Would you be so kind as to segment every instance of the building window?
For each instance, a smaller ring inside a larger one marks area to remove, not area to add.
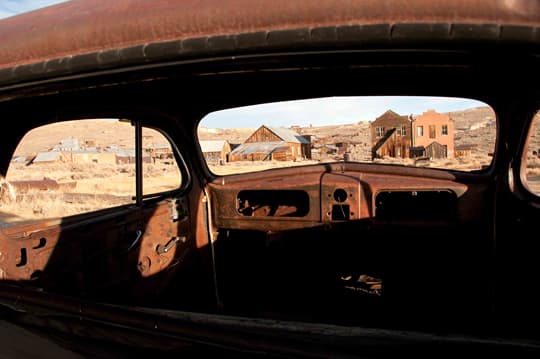
[[[384,136],[385,133],[384,128],[384,127],[379,126],[375,128],[376,138],[380,138]]]
[[[430,125],[429,128],[429,138],[436,138],[436,126],[434,125]]]
[[[417,126],[417,135],[418,137],[422,137],[423,135],[423,126]]]
[[[401,128],[401,134],[404,136],[408,135],[407,134],[407,127],[406,125],[402,125]]]
[[[442,125],[442,135],[448,135],[448,125]]]

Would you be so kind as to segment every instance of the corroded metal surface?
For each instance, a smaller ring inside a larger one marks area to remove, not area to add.
[[[98,273],[109,273],[110,279],[116,276],[131,275],[138,272],[143,278],[156,274],[170,266],[180,264],[184,252],[189,245],[193,245],[193,238],[189,234],[189,216],[184,217],[175,222],[171,218],[170,206],[163,204],[142,213],[136,211],[126,214],[119,213],[117,217],[105,216],[95,221],[70,224],[59,220],[45,220],[32,223],[0,228],[0,279],[19,280],[29,280],[43,273],[61,275],[65,271],[77,273],[76,280],[80,282],[75,285],[87,286],[86,291],[92,285],[100,286],[104,280],[101,278],[94,283],[91,279]],[[166,251],[157,252],[158,246],[167,246]],[[64,284],[74,286],[64,277]],[[137,257],[139,261],[130,260],[130,257]],[[127,262],[133,263],[132,269],[128,267]],[[106,267],[99,267],[104,263],[108,263]]]
[[[59,224],[52,226],[50,222],[41,222],[36,224],[21,226],[17,228],[0,230],[0,279],[19,280],[30,280],[33,274],[37,271],[41,271],[45,269],[57,244],[60,237],[61,230]]]
[[[219,227],[239,229],[255,229],[269,231],[279,231],[313,227],[340,221],[333,216],[332,209],[344,205],[348,207],[347,221],[371,219],[375,218],[375,198],[377,193],[381,191],[394,191],[407,190],[416,191],[424,189],[435,190],[452,190],[459,198],[469,190],[467,186],[444,176],[440,178],[424,178],[416,176],[408,176],[405,169],[399,168],[402,173],[367,173],[361,170],[366,169],[366,165],[334,164],[331,171],[326,167],[306,167],[283,169],[275,171],[275,175],[262,177],[258,173],[245,174],[236,181],[230,178],[224,186],[221,179],[210,185],[214,202],[219,204],[214,207],[215,225]],[[306,192],[310,199],[309,210],[305,215],[287,217],[259,216],[255,213],[248,217],[239,211],[236,205],[238,195],[242,190],[254,190],[301,190]],[[343,191],[348,197],[342,201],[335,198],[336,190]],[[477,202],[471,199],[470,205]]]
[[[415,0],[398,0],[390,2],[375,0],[358,1],[312,0],[295,1],[283,0],[207,0],[203,1],[185,0],[157,0],[151,1],[129,0],[106,1],[98,0],[74,0],[44,9],[17,16],[0,21],[0,69],[25,64],[35,63],[103,50],[122,48],[152,43],[210,36],[309,28],[359,25],[420,23],[525,25],[537,27],[540,23],[540,2],[525,0]]]

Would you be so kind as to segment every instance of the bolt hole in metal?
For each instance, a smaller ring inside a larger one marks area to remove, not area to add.
[[[31,248],[33,249],[37,249],[45,247],[45,246],[47,242],[46,238],[42,237],[43,238],[40,238],[37,244],[33,247]]]
[[[27,257],[27,252],[26,248],[21,248],[20,253],[20,258],[19,263],[16,264],[16,267],[21,267],[26,265],[27,263],[28,258]]]

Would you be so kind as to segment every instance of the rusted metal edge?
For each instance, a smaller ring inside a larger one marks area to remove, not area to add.
[[[490,24],[420,24],[384,24],[339,26],[255,32],[230,35],[209,36],[179,40],[149,43],[58,58],[0,69],[0,90],[29,85],[33,82],[42,81],[60,77],[113,69],[127,69],[136,65],[167,63],[171,61],[180,61],[259,54],[266,54],[278,52],[297,51],[395,49],[473,49],[480,45],[491,47],[505,45],[540,53],[540,27]]]
[[[341,356],[354,354],[381,353],[381,348],[391,351],[396,350],[403,354],[404,350],[412,353],[439,353],[446,350],[468,351],[478,349],[495,351],[502,350],[519,351],[514,353],[537,353],[540,348],[540,343],[535,340],[519,340],[501,337],[455,335],[451,334],[358,327],[344,327],[338,325],[294,322],[257,318],[234,317],[225,315],[131,307],[97,303],[86,303],[75,298],[61,296],[6,284],[0,284],[0,307],[11,310],[13,321],[48,330],[52,327],[65,333],[130,345],[136,341],[140,347],[150,347],[157,344],[166,344],[159,339],[166,339],[168,346],[178,341],[232,350],[254,350],[258,352],[278,353],[292,355],[307,354],[311,357],[329,357],[337,354]]]
[[[0,31],[2,38],[0,45],[0,68],[35,63],[52,59],[109,49],[124,48],[150,43],[182,40],[221,35],[233,35],[268,31],[275,32],[287,30],[358,25],[399,24],[492,24],[522,26],[540,26],[540,4],[536,1],[520,0],[394,0],[390,3],[373,0],[356,1],[352,0],[183,0],[154,0],[150,2],[138,0],[73,0],[8,18],[0,22]]]

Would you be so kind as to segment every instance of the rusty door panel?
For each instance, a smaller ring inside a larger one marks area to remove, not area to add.
[[[142,279],[153,276],[177,264],[193,239],[189,232],[190,225],[187,213],[177,220],[171,218],[171,203],[166,201],[141,209],[136,207],[121,209],[113,213],[81,216],[64,221],[46,221],[33,224],[2,229],[0,233],[0,275],[6,280],[29,282],[48,291],[84,297],[103,298],[110,300],[121,300],[136,288],[141,296],[154,288],[143,288]],[[160,281],[148,281],[148,286],[161,286]]]

